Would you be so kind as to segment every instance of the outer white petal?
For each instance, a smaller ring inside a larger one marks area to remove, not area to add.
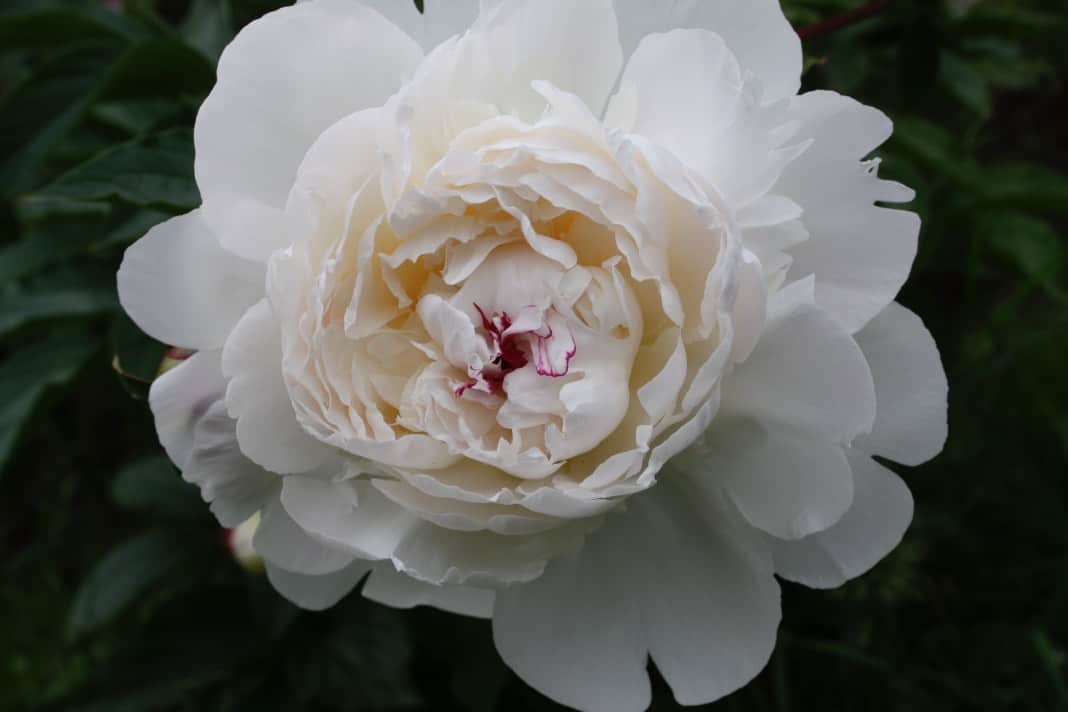
[[[421,582],[397,572],[389,562],[377,565],[361,591],[365,597],[388,606],[405,609],[421,605],[427,605],[457,614],[481,618],[491,618],[493,611],[495,594],[493,590],[461,586],[435,586]]]
[[[211,510],[224,527],[236,528],[265,507],[281,486],[281,478],[263,469],[244,456],[237,444],[236,423],[227,413],[224,401],[220,400],[211,406],[198,423],[195,430],[194,445],[182,473],[185,480],[198,486],[205,501],[211,503]]]
[[[341,570],[324,575],[314,576],[295,573],[280,568],[269,562],[265,562],[268,579],[279,593],[294,604],[306,610],[321,611],[330,608],[351,592],[372,567],[371,562],[357,560]]]
[[[858,438],[855,444],[859,449],[911,466],[919,465],[934,457],[943,449],[948,433],[947,410],[948,385],[936,344],[919,317],[894,302],[856,334],[856,341],[866,356],[874,379],[877,404],[877,411],[872,433]]]
[[[286,223],[281,213],[302,157],[322,132],[339,119],[358,110],[378,106],[399,89],[404,78],[412,74],[422,58],[422,50],[415,41],[381,15],[354,0],[315,0],[275,11],[248,25],[226,49],[219,62],[217,85],[202,106],[195,129],[197,181],[204,197],[206,218],[227,246],[247,257],[261,260],[286,243]]]
[[[703,490],[714,491],[722,486],[740,512],[753,525],[781,539],[798,539],[828,528],[837,522],[851,506],[853,497],[852,473],[841,446],[829,443],[810,433],[758,422],[727,418],[715,420],[695,451],[679,457],[686,457],[688,474]]]
[[[641,712],[649,706],[652,692],[646,671],[647,651],[638,598],[630,593],[649,573],[642,568],[643,562],[623,541],[611,535],[619,528],[608,524],[605,531],[594,534],[578,556],[558,559],[536,581],[499,592],[493,616],[493,629],[496,646],[505,663],[530,685],[557,702],[589,712]]]
[[[268,301],[264,299],[246,313],[227,342],[223,353],[222,368],[229,381],[226,400],[230,415],[237,420],[237,437],[242,451],[256,463],[271,471],[285,474],[309,471],[324,463],[331,455],[331,449],[304,432],[298,421],[282,376],[281,338]]]
[[[163,343],[190,349],[218,349],[244,312],[264,295],[264,271],[262,266],[236,257],[222,248],[217,238],[204,221],[201,209],[159,224],[126,250],[118,275],[119,299],[125,310],[144,332]]]
[[[663,482],[648,493],[635,498],[632,537],[646,542],[642,616],[651,656],[680,704],[691,705],[714,701],[746,685],[763,669],[772,653],[781,616],[779,588],[772,575],[771,555],[765,544],[723,503],[704,499],[697,507],[692,493],[669,486],[670,472],[662,476]]]
[[[168,456],[177,467],[183,468],[193,448],[194,434],[197,423],[211,405],[225,394],[226,382],[221,371],[221,351],[200,351],[152,382],[149,395],[149,403],[154,416],[157,435]]]
[[[627,511],[608,518],[603,529],[593,534],[577,559],[556,559],[540,579],[499,593],[494,618],[495,640],[504,659],[522,678],[553,699],[591,712],[644,709],[648,704],[648,690],[643,668],[647,649],[682,705],[711,702],[745,685],[765,666],[773,648],[781,612],[767,544],[722,501],[689,497],[678,488],[680,473],[670,472],[656,487],[629,501]]]
[[[769,302],[767,326],[753,354],[724,380],[721,412],[765,422],[773,422],[821,436],[827,442],[846,444],[859,434],[870,432],[875,415],[875,393],[871,374],[864,356],[853,339],[839,323],[812,303],[810,280],[776,292]]]
[[[314,538],[289,515],[279,499],[275,498],[262,512],[262,519],[253,539],[253,547],[266,561],[283,570],[310,576],[321,576],[339,571],[347,567],[356,557],[352,553]]]
[[[793,279],[816,275],[816,301],[844,324],[852,334],[892,301],[907,278],[916,254],[921,219],[914,213],[875,206],[876,202],[907,202],[914,196],[906,187],[877,178],[877,163],[860,162],[891,135],[892,123],[882,112],[831,92],[812,92],[795,98],[791,111],[802,126],[796,140],[814,140],[808,150],[788,166],[773,190],[791,199],[805,210],[801,220],[811,237],[787,252],[794,260],[788,276]]]
[[[615,0],[625,56],[629,56],[644,36],[654,32],[664,32],[678,28],[693,28],[710,30],[722,36],[731,50],[739,59],[743,68],[760,78],[763,84],[765,101],[770,102],[796,94],[799,89],[803,59],[800,39],[785,17],[778,0]]]
[[[905,483],[895,474],[857,450],[849,453],[855,481],[854,505],[834,527],[801,540],[792,542],[774,541],[773,546],[776,570],[781,577],[815,588],[834,588],[866,572],[898,545],[908,527],[913,515],[913,500]]]

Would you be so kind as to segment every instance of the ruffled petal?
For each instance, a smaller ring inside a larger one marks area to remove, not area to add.
[[[806,152],[788,166],[773,190],[797,202],[805,210],[801,220],[811,237],[787,252],[793,260],[788,279],[816,275],[816,301],[853,334],[891,302],[909,275],[917,250],[920,220],[915,213],[879,207],[876,202],[898,203],[912,200],[913,192],[902,185],[878,179],[878,162],[862,161],[891,135],[892,123],[882,112],[835,93],[822,91],[805,94],[795,99],[791,111],[801,128],[795,140],[813,142]]]
[[[644,137],[666,149],[715,188],[731,205],[743,206],[763,196],[775,182],[792,153],[778,150],[785,136],[779,128],[786,118],[781,109],[762,108],[754,86],[747,84],[743,68],[720,36],[705,30],[674,30],[645,37],[632,55],[621,78],[619,93],[613,97],[606,119],[609,126]]]
[[[229,381],[226,400],[230,415],[237,420],[237,436],[242,452],[256,463],[273,472],[286,474],[310,471],[323,464],[332,454],[332,449],[306,434],[298,421],[282,376],[281,336],[267,300],[263,300],[246,313],[227,342],[223,353],[222,368]]]
[[[547,562],[555,555],[574,550],[581,543],[582,535],[596,523],[582,522],[563,526],[551,531],[525,536],[506,536],[487,531],[468,532],[445,529],[422,519],[389,500],[370,483],[334,482],[315,477],[296,476],[286,478],[282,498],[285,507],[303,530],[330,546],[343,548],[362,558],[392,561],[397,569],[422,582],[435,585],[497,586],[531,580],[541,575]]]
[[[338,572],[349,566],[357,557],[348,551],[314,538],[289,515],[279,498],[274,498],[263,511],[261,521],[253,539],[253,547],[265,561],[282,570],[310,576],[320,576]]]
[[[197,210],[159,224],[126,250],[117,278],[120,303],[142,330],[157,340],[170,345],[197,350],[219,348],[244,312],[264,295],[264,266],[238,258],[221,247],[216,236],[204,221],[202,210]]]
[[[282,482],[278,476],[263,469],[244,456],[237,444],[236,423],[227,413],[224,401],[219,400],[209,408],[196,426],[192,451],[182,471],[185,480],[199,487],[204,501],[211,503],[211,510],[223,527],[236,528],[262,509],[276,496]]]
[[[503,113],[513,113],[527,120],[537,120],[547,103],[530,85],[538,79],[581,98],[593,113],[600,115],[622,67],[623,57],[619,42],[615,13],[611,0],[588,0],[578,3],[567,0],[512,0],[508,2],[483,1],[481,16],[470,30],[451,46],[444,45],[430,56],[423,79],[436,92],[442,92],[452,100],[476,101],[494,105]]]
[[[835,588],[869,570],[899,544],[912,519],[913,513],[913,499],[905,483],[894,473],[859,451],[850,451],[849,456],[855,483],[854,505],[833,528],[796,541],[773,541],[773,548],[776,571],[779,576],[815,588]]]
[[[615,0],[625,56],[630,56],[644,36],[656,32],[664,32],[678,28],[705,29],[719,34],[747,72],[751,72],[762,81],[764,102],[771,102],[794,95],[799,90],[803,59],[800,39],[784,15],[778,0]]]
[[[218,82],[199,112],[195,132],[197,181],[203,195],[205,216],[228,248],[248,258],[263,261],[274,250],[287,245],[287,223],[281,212],[303,156],[325,129],[343,117],[365,108],[379,106],[401,87],[402,79],[413,74],[424,54],[416,42],[379,13],[353,0],[315,0],[277,10],[248,25],[223,52],[218,69]]]
[[[856,339],[870,366],[875,384],[877,411],[872,434],[859,437],[855,443],[857,448],[911,466],[919,465],[933,458],[942,450],[948,435],[947,409],[948,385],[936,344],[919,317],[894,302],[856,334]]]
[[[389,562],[377,565],[362,589],[362,593],[366,598],[391,607],[405,609],[427,605],[446,611],[472,617],[489,618],[493,615],[495,592],[491,590],[464,586],[435,586],[421,582],[397,572]]]

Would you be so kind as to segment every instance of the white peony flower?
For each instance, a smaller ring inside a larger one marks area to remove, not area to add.
[[[195,133],[202,209],[160,225],[128,251],[118,279],[122,304],[146,333],[198,353],[154,383],[150,401],[165,450],[229,528],[262,513],[253,543],[278,591],[306,609],[330,607],[365,579],[363,595],[392,606],[428,605],[491,619],[502,658],[527,682],[559,702],[584,710],[641,711],[651,700],[646,661],[651,657],[683,705],[715,700],[750,681],[769,659],[780,617],[778,576],[814,587],[834,587],[870,568],[899,542],[913,514],[907,487],[871,455],[915,466],[940,452],[946,433],[946,383],[934,343],[918,318],[893,302],[915,258],[919,219],[875,204],[911,200],[911,190],[877,178],[878,162],[864,160],[892,131],[885,115],[832,92],[798,93],[802,60],[799,41],[774,0],[428,0],[424,16],[403,0],[311,0],[268,15],[243,30],[221,57],[217,85],[200,110]]]

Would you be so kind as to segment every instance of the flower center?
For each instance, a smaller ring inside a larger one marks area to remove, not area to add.
[[[504,392],[504,381],[507,375],[526,366],[533,361],[538,375],[556,378],[568,375],[571,361],[577,353],[577,344],[569,329],[563,329],[564,333],[556,333],[544,311],[533,304],[523,307],[514,318],[505,311],[494,312],[491,317],[476,303],[474,307],[481,319],[481,331],[491,354],[490,360],[486,362],[476,356],[472,358],[468,369],[470,380],[454,390],[455,394],[459,398],[469,389],[494,394]]]

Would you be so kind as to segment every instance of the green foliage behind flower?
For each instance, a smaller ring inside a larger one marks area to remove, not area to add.
[[[232,562],[215,521],[158,450],[144,396],[165,348],[146,339],[119,311],[112,279],[123,249],[156,223],[200,204],[192,169],[192,126],[198,105],[212,86],[217,55],[242,24],[280,4],[269,0],[128,0],[122,13],[93,0],[5,0],[0,10],[0,561],[0,709],[113,710],[554,710],[497,661],[487,624],[427,612],[397,613],[354,597],[325,615],[300,613]],[[900,549],[871,573],[829,596],[786,585],[787,624],[772,664],[754,685],[713,707],[728,710],[1048,710],[1068,707],[1068,366],[1068,179],[1067,10],[1060,0],[894,0],[871,18],[806,39],[806,87],[838,90],[884,109],[897,122],[894,137],[882,151],[883,175],[916,187],[924,226],[917,266],[901,301],[924,316],[943,352],[951,387],[951,440],[940,459],[904,474],[918,502],[915,524]],[[794,0],[785,4],[795,27],[808,27],[862,4],[855,0]],[[674,709],[668,693],[660,689],[654,710]]]

